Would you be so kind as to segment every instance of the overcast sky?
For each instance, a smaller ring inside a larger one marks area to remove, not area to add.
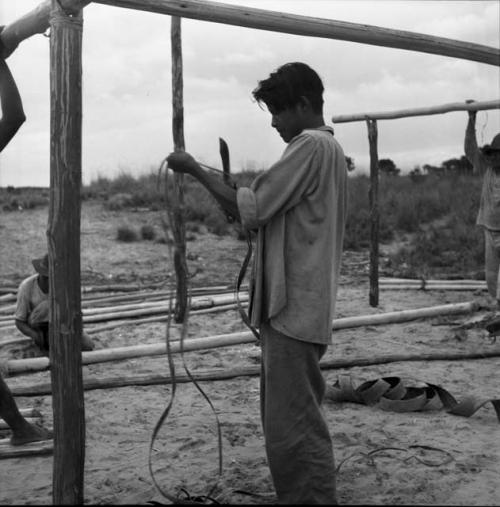
[[[184,74],[185,148],[201,161],[220,168],[219,137],[223,137],[229,146],[233,170],[240,168],[265,168],[279,157],[286,145],[270,126],[270,115],[253,101],[250,93],[257,83],[284,62],[303,61],[312,66],[322,77],[325,85],[325,121],[330,124],[333,115],[425,107],[472,99],[482,101],[500,99],[500,72],[498,67],[454,58],[333,40],[282,34],[186,19],[182,23]],[[156,171],[161,161],[173,148],[171,128],[171,92],[170,17],[90,3],[84,10],[83,60],[83,180],[85,184],[100,176],[113,177],[122,172],[134,175]],[[411,31],[477,43],[498,48],[500,44],[500,1],[226,0],[226,3]],[[50,186],[49,151],[49,39],[40,34],[23,42],[7,61],[17,81],[28,120],[0,156],[0,186]],[[379,158],[390,158],[404,171],[429,163],[439,165],[443,160],[463,154],[463,136],[468,114],[464,111],[440,115],[379,121]],[[366,171],[369,163],[366,127],[364,122],[334,125],[336,136],[360,172]],[[0,0],[0,25],[8,24],[38,5],[40,0]],[[477,114],[478,140],[480,145],[490,142],[493,135],[500,131],[500,110],[493,110]]]

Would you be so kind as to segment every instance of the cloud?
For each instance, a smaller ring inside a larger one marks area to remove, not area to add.
[[[188,150],[211,165],[219,165],[218,136],[228,141],[234,166],[267,166],[283,153],[284,144],[270,126],[270,115],[253,102],[251,92],[257,83],[285,61],[303,60],[317,70],[325,82],[325,119],[329,122],[332,115],[429,106],[468,99],[485,100],[500,98],[500,76],[497,67],[453,58],[336,40],[291,35],[186,19],[182,23],[184,79],[185,140]],[[111,175],[124,168],[134,172],[147,171],[156,166],[171,148],[171,72],[170,17],[90,3],[84,12],[83,55],[83,172],[84,182],[98,174]],[[499,3],[483,1],[432,1],[304,0],[223,0],[229,3],[418,32],[499,47]],[[49,100],[49,38],[38,35],[22,43],[8,61],[19,85],[28,120],[0,157],[0,185],[48,185],[50,105]],[[439,157],[450,158],[461,154],[466,113],[451,113],[446,115],[379,122],[380,154],[410,168],[417,164],[440,162]],[[368,147],[365,123],[335,124],[335,131],[347,154],[354,157],[358,167],[368,168]],[[486,143],[500,128],[499,110],[478,114],[480,133]],[[24,0],[20,2],[2,2],[2,15],[7,23],[37,6],[40,0]]]

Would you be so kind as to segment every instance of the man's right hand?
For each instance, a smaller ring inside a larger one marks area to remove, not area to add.
[[[476,115],[477,111],[475,110],[468,110],[469,119],[474,120],[476,119]],[[474,103],[476,101],[472,99],[465,100],[466,104]]]

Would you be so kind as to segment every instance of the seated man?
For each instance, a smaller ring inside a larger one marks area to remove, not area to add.
[[[49,327],[49,306],[48,295],[49,291],[48,264],[48,256],[46,253],[42,258],[34,259],[32,262],[37,274],[32,275],[21,282],[17,295],[17,305],[15,315],[15,322],[17,327],[23,334],[32,338],[34,342],[40,349],[43,353],[47,353],[49,349],[49,341],[48,337]],[[82,331],[82,351],[88,351],[93,350],[94,346],[92,340],[86,333]]]

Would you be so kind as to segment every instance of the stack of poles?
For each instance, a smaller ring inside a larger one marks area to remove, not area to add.
[[[1,37],[7,52],[13,50],[23,40],[37,33],[43,33],[50,24],[51,130],[51,187],[47,235],[49,258],[50,316],[52,324],[49,337],[54,420],[53,504],[82,504],[85,437],[85,418],[83,398],[80,343],[82,330],[80,276],[80,251],[81,123],[81,49],[83,18],[81,9],[90,2],[86,0],[46,0],[30,13],[4,28]],[[498,66],[500,52],[495,48],[437,37],[352,23],[272,12],[258,9],[187,0],[181,3],[168,0],[99,0],[98,3],[188,18],[293,34],[336,39],[443,55]],[[65,339],[60,339],[64,328]]]
[[[470,103],[466,102],[452,103],[430,107],[401,110],[389,112],[379,112],[344,115],[336,115],[331,118],[335,124],[348,122],[363,121],[367,122],[370,159],[370,182],[369,197],[370,219],[370,261],[369,278],[370,282],[369,295],[369,305],[377,308],[379,301],[379,278],[378,274],[379,260],[379,196],[378,185],[379,173],[378,169],[377,126],[377,120],[383,120],[440,114],[455,111],[474,111],[500,109],[500,100],[492,100],[490,101]],[[500,57],[496,63],[500,66]]]

